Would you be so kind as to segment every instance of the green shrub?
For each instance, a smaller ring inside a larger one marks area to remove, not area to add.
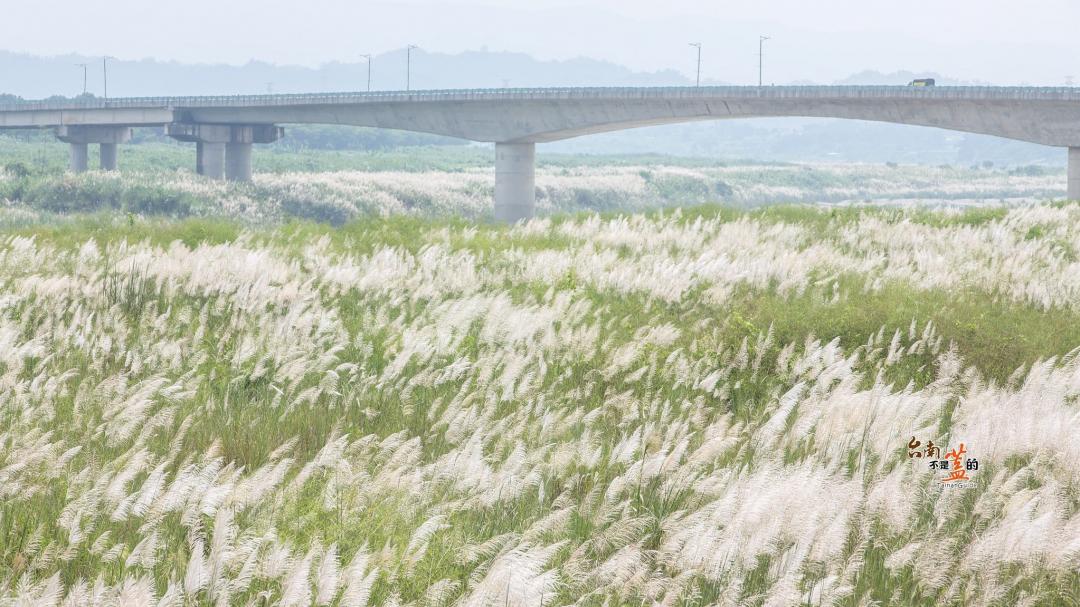
[[[110,209],[120,209],[123,187],[117,181],[95,179],[78,176],[65,175],[58,178],[50,178],[34,183],[23,195],[23,201],[39,209],[58,213],[81,212],[91,212]]]
[[[683,175],[677,174],[663,174],[656,176],[648,183],[661,197],[670,202],[691,202],[699,203],[703,201],[725,199],[730,198],[734,192],[730,185],[721,180],[704,176]]]
[[[655,177],[651,182],[651,186],[664,198],[670,200],[684,200],[689,199],[704,200],[710,195],[710,186],[702,179],[694,176],[677,174],[663,174]]]
[[[175,217],[185,217],[191,214],[194,203],[193,197],[188,193],[169,190],[164,188],[144,185],[137,185],[123,191],[121,197],[121,208],[128,212],[147,215],[163,215]]]
[[[334,226],[341,226],[355,217],[356,213],[354,209],[350,209],[341,205],[323,201],[297,198],[288,198],[281,202],[282,211],[286,217],[292,217],[330,224]]]
[[[1046,167],[1035,165],[1028,165],[1024,166],[1016,167],[1009,171],[1009,175],[1020,176],[1038,177],[1047,175],[1051,173],[1050,169]]]
[[[24,163],[20,161],[10,161],[4,165],[3,170],[10,176],[18,178],[28,178],[32,173],[32,169]]]

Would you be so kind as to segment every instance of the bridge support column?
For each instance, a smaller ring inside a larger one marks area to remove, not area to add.
[[[117,145],[131,140],[132,131],[131,127],[125,127],[98,125],[74,125],[72,126],[61,126],[56,129],[56,134],[59,139],[70,144],[70,160],[69,167],[74,172],[81,172],[88,169],[88,144],[98,143],[100,147],[100,167],[104,170],[117,170]]]
[[[225,169],[226,179],[230,181],[251,181],[252,177],[252,143],[236,142],[225,143]]]
[[[1067,200],[1080,200],[1080,147],[1068,147],[1068,154],[1067,179]]]
[[[177,140],[197,143],[196,170],[200,174],[215,179],[227,179],[233,181],[250,181],[252,177],[252,143],[272,143],[283,136],[284,130],[274,125],[241,125],[219,124],[173,123],[167,125],[167,134]]]
[[[532,218],[535,211],[535,143],[495,143],[495,189],[494,216],[497,221],[512,223]]]
[[[69,143],[70,153],[69,170],[76,173],[85,172],[88,168],[88,144],[84,143]]]
[[[118,152],[117,143],[100,143],[100,166],[101,170],[110,171],[115,171],[117,168]]]
[[[225,175],[225,143],[211,142],[197,142],[197,152],[196,169],[198,174],[214,179],[223,179]]]

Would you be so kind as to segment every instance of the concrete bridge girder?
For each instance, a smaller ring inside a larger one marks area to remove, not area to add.
[[[704,99],[683,98],[667,100],[648,99],[612,100],[523,100],[512,103],[489,101],[397,104],[373,103],[342,105],[263,106],[246,108],[199,108],[184,111],[198,122],[230,122],[247,120],[257,122],[343,124],[424,132],[488,142],[546,142],[614,130],[704,120],[763,117],[814,117],[855,119],[934,127],[1003,137],[1056,146],[1080,145],[1080,107],[1063,103],[1024,104],[980,101],[906,99],[902,100],[860,99],[832,100],[779,99]]]
[[[102,126],[111,127],[122,125],[131,127],[140,126],[159,126],[173,120],[174,111],[163,107],[150,107],[148,108],[78,108],[8,112],[0,111],[0,128],[36,128],[62,126]]]

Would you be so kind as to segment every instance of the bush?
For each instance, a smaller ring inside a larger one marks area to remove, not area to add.
[[[674,174],[663,174],[656,177],[649,183],[663,199],[669,202],[692,202],[699,203],[705,200],[716,200],[730,198],[734,192],[730,185],[721,180],[704,176],[700,177],[688,175]]]
[[[353,219],[356,214],[355,210],[334,203],[317,200],[293,198],[287,198],[281,202],[282,211],[287,216],[340,226]]]
[[[196,199],[189,193],[146,184],[129,185],[120,180],[90,175],[65,175],[57,177],[31,178],[19,180],[6,187],[0,186],[0,195],[13,200],[19,200],[37,209],[57,213],[88,213],[111,210],[120,210],[136,214],[184,217],[191,215]]]
[[[41,210],[61,213],[74,212],[93,212],[105,209],[120,209],[123,188],[117,181],[103,180],[66,175],[59,178],[50,178],[35,183],[23,194],[23,201]]]
[[[185,217],[191,214],[194,203],[193,197],[189,193],[168,190],[163,188],[143,185],[139,185],[124,190],[121,196],[121,208],[128,212],[147,215],[164,215],[174,217]]]
[[[32,171],[30,167],[24,163],[19,161],[12,161],[5,164],[3,168],[4,172],[13,177],[20,178],[20,179],[29,177],[32,173]]]
[[[690,199],[699,201],[704,200],[709,196],[711,187],[702,179],[694,176],[677,174],[664,174],[657,177],[650,183],[664,199],[671,201],[690,200]]]
[[[1050,174],[1050,170],[1046,167],[1035,165],[1028,165],[1013,168],[1009,172],[1010,175],[1035,177],[1044,176]]]

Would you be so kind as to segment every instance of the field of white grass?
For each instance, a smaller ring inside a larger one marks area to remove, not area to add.
[[[0,236],[0,605],[457,605],[463,607],[593,605],[1077,605],[1080,595],[1080,206],[1043,204],[991,210],[772,209],[744,212],[716,209],[633,216],[542,219],[510,229],[400,218],[359,222],[340,229],[308,225],[244,230],[201,222],[85,224],[6,229]],[[978,465],[959,483],[910,454],[910,441],[964,451]],[[450,186],[371,175],[338,177],[335,187],[445,188]],[[538,187],[601,176],[542,176]],[[610,185],[634,192],[635,169]],[[487,178],[467,173],[446,180],[461,185]]]
[[[168,216],[224,216],[251,223],[271,223],[294,217],[339,224],[363,217],[403,215],[489,219],[495,179],[490,167],[447,171],[344,171],[257,173],[253,184],[234,184],[205,180],[187,171],[140,170],[111,173],[17,175],[0,170],[0,204],[27,212],[85,212],[117,210]],[[948,167],[865,165],[739,165],[723,166],[579,166],[541,165],[537,173],[537,210],[542,215],[572,212],[642,212],[658,208],[711,202],[745,206],[782,202],[883,203],[916,199],[922,204],[962,202],[1019,203],[1063,197],[1065,178],[1063,171],[1033,167],[1022,169],[976,169]]]

